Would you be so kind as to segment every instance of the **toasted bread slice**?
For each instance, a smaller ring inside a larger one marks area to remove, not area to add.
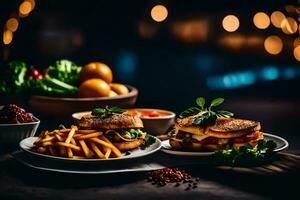
[[[260,123],[256,121],[240,119],[232,118],[219,118],[215,121],[217,122],[212,126],[207,127],[205,131],[205,135],[207,135],[219,138],[228,138],[239,137],[243,135],[249,134],[253,132],[258,131],[261,129]]]
[[[251,133],[255,131],[259,131],[261,128],[260,123],[256,121],[248,120],[233,118],[217,118],[216,123],[212,126],[205,127],[192,125],[193,121],[199,114],[197,115],[181,119],[177,119],[175,126],[176,129],[182,131],[197,135],[204,135],[211,136],[219,138],[228,138],[239,137],[243,135]]]
[[[120,129],[139,128],[143,128],[143,123],[141,119],[139,117],[126,114],[114,114],[109,116],[103,117],[98,117],[92,116],[82,117],[80,121],[79,126],[83,128],[100,129]]]

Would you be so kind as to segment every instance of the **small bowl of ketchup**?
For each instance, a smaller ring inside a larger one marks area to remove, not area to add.
[[[135,108],[133,109],[128,109],[127,113],[131,115],[135,115],[141,118],[143,122],[144,126],[144,130],[149,134],[154,135],[159,135],[167,133],[168,129],[173,125],[174,125],[175,119],[175,113],[167,110],[156,109],[146,108]]]

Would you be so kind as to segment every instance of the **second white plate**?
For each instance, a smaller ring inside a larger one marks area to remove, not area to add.
[[[211,152],[199,152],[187,151],[183,151],[173,150],[169,143],[169,140],[166,140],[161,142],[162,147],[161,150],[162,151],[168,154],[179,156],[201,156],[201,157],[205,156],[209,156],[213,154],[215,152],[209,151]],[[288,146],[288,142],[283,138],[272,134],[264,133],[264,139],[267,140],[273,140],[277,145],[276,149],[273,151],[277,152],[281,151],[287,148]]]

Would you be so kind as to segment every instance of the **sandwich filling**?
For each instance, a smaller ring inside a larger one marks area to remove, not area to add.
[[[238,119],[232,118],[218,118],[215,124],[211,126],[203,127],[205,126],[192,126],[194,125],[183,123],[189,120],[183,119],[177,119],[174,130],[169,133],[170,137],[170,142],[171,146],[178,149],[181,148],[185,148],[195,150],[203,150],[207,149],[208,150],[225,149],[235,147],[239,147],[246,143],[256,146],[257,142],[263,138],[263,134],[260,130],[260,123],[255,121]]]

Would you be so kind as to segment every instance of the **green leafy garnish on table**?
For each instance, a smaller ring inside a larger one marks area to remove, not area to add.
[[[126,109],[123,109],[115,106],[111,107],[107,106],[104,108],[96,108],[92,110],[92,115],[94,116],[98,116],[103,117],[108,116],[114,114],[119,114],[123,113],[127,111]]]
[[[220,105],[224,102],[224,98],[219,98],[213,99],[208,107],[205,107],[205,105],[206,101],[204,97],[198,97],[196,100],[196,106],[192,107],[189,108],[181,113],[180,112],[179,118],[182,118],[196,115],[200,113],[202,114],[198,116],[193,120],[193,125],[213,125],[218,117],[222,117],[229,118],[233,116],[234,114],[228,111],[223,110],[213,111],[213,107],[216,107]]]
[[[239,148],[235,148],[224,150],[219,150],[214,153],[212,157],[214,162],[215,163],[221,165],[229,165],[233,166],[240,165],[258,165],[267,161],[271,159],[274,154],[274,150],[277,146],[275,142],[271,140],[265,141],[267,140],[259,140],[257,146],[255,147],[248,143],[245,144]]]

